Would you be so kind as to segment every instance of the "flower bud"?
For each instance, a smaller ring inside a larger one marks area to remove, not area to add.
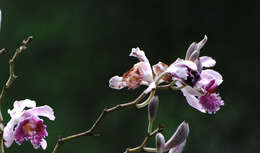
[[[171,138],[167,141],[165,145],[164,150],[166,150],[166,151],[181,144],[185,141],[186,141],[186,139],[189,133],[189,127],[188,122],[187,124],[184,120],[179,126]]]
[[[181,153],[186,143],[186,139],[184,142],[175,147],[170,149],[169,153]]]
[[[154,121],[156,117],[158,109],[159,104],[159,100],[158,96],[154,96],[151,101],[148,105],[148,115],[149,121]]]
[[[164,149],[165,141],[164,137],[161,133],[157,133],[156,136],[156,153],[163,153]]]

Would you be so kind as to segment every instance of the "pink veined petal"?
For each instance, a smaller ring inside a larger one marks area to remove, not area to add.
[[[195,63],[194,62],[185,60],[177,59],[176,61],[169,66],[166,70],[166,72],[168,72],[173,75],[183,79],[186,80],[188,76],[188,68],[195,71],[197,70],[197,67]]]
[[[127,85],[122,81],[123,79],[124,78],[117,76],[112,77],[109,81],[109,87],[114,89],[118,89],[119,90],[125,87]]]
[[[195,50],[196,52],[196,47],[197,43],[193,42],[189,47],[186,52],[185,60],[189,60],[190,56],[192,55]]]
[[[211,69],[205,69],[207,70],[203,70],[201,74],[202,81],[204,79],[208,79],[208,81],[215,80],[218,85],[219,85],[223,82],[223,78],[221,74]]]
[[[47,147],[47,143],[45,139],[42,139],[41,143],[40,144],[43,150],[45,150]]]
[[[151,67],[149,63],[148,61],[148,63],[144,62],[140,62],[134,65],[137,66],[139,71],[141,74],[143,79],[142,80],[147,82],[149,83],[153,82],[153,76]]]
[[[183,93],[183,94],[185,97],[189,105],[194,108],[200,111],[201,112],[206,113],[206,112],[203,108],[201,104],[200,104],[198,99],[193,95],[192,95],[186,91],[186,87],[181,90]]]
[[[14,127],[17,123],[17,120],[16,120],[12,118],[7,124],[4,129],[3,134],[4,143],[6,147],[10,147],[12,144],[14,140]]]
[[[138,46],[137,48],[132,48],[132,50],[129,56],[132,56],[137,58],[142,62],[148,62],[149,64],[149,61],[145,55],[144,51],[140,50]]]
[[[24,114],[25,114],[29,113],[34,115],[37,116],[43,116],[49,118],[51,120],[55,120],[54,112],[52,108],[50,106],[46,105],[38,107],[37,107],[27,110],[26,110]]]
[[[184,142],[175,147],[170,149],[169,153],[181,153],[184,148],[184,147],[186,143],[186,139]]]
[[[201,96],[202,94],[195,88],[189,87],[191,86],[186,86],[185,88],[186,92],[192,95],[197,96]]]
[[[211,67],[215,66],[216,62],[213,58],[207,56],[204,56],[200,57],[200,60],[202,67],[208,67],[206,68]]]
[[[208,39],[206,35],[204,35],[204,37],[198,44],[197,42],[197,46],[196,50],[200,50],[206,43]]]
[[[26,100],[16,101],[14,102],[13,107],[15,107],[11,110],[8,110],[8,112],[12,118],[13,117],[19,118],[19,117],[23,111],[26,107],[31,108],[36,107],[36,102],[32,100],[28,99],[24,99]]]

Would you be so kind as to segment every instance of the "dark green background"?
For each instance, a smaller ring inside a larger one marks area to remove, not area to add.
[[[132,67],[137,60],[128,56],[132,47],[138,46],[146,52],[151,64],[156,64],[159,60],[169,64],[179,57],[183,58],[190,42],[202,40],[204,33],[210,38],[202,51],[202,55],[212,56],[218,62],[214,69],[223,74],[224,82],[218,90],[226,104],[216,115],[203,114],[189,106],[180,92],[166,91],[157,92],[160,99],[159,113],[155,125],[162,124],[166,127],[163,133],[167,140],[182,121],[186,120],[190,126],[190,133],[184,153],[258,153],[260,149],[259,139],[260,135],[259,128],[259,46],[259,2],[241,1],[191,1],[185,0],[151,1],[81,0],[74,1],[48,0],[41,1],[35,0],[1,0],[0,5],[3,15],[2,27],[0,35],[0,48],[8,49],[8,54],[0,57],[0,84],[4,83],[8,77],[9,69],[8,60],[23,39],[30,35],[34,35],[34,39],[27,51],[17,58],[15,66],[15,71],[19,78],[8,91],[4,99],[2,112],[6,121],[10,120],[6,110],[12,107],[12,103],[16,100],[31,99],[36,100],[38,105],[49,105],[55,109],[56,122],[45,120],[49,134],[47,138],[48,146],[46,151],[36,150],[27,142],[20,146],[13,144],[11,148],[6,149],[6,153],[51,152],[58,137],[66,136],[86,130],[90,127],[105,107],[109,107],[135,99],[143,91],[144,87],[133,90],[113,90],[108,87],[108,80],[115,75],[120,75]],[[83,137],[66,144],[60,149],[59,153],[117,153],[124,152],[126,147],[139,145],[143,140],[147,126],[147,110],[126,109],[109,115],[97,130],[101,137]],[[148,145],[153,146],[154,140]]]

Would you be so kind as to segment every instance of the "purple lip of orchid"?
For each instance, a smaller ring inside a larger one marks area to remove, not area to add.
[[[39,148],[43,138],[45,138],[48,134],[46,130],[46,125],[43,124],[43,120],[42,120],[37,117],[32,116],[30,117],[25,119],[19,123],[15,130],[14,135],[15,141],[20,145],[22,144],[24,140],[30,140],[32,144],[35,149]]]
[[[215,113],[221,108],[219,107],[224,105],[224,103],[221,99],[218,94],[214,93],[206,93],[208,94],[199,97],[199,102],[206,111],[210,114],[213,114],[211,113],[215,114]]]
[[[192,87],[194,87],[199,80],[200,80],[200,76],[199,72],[193,70],[188,67],[187,66],[188,71],[188,75],[186,80],[183,80],[184,83]]]
[[[52,108],[46,105],[44,106],[36,107],[36,102],[28,99],[20,101],[15,101],[14,104],[14,108],[11,110],[7,110],[11,117],[11,120],[9,121],[4,129],[3,136],[4,142],[6,147],[10,147],[14,140],[17,144],[21,145],[22,144],[24,140],[29,141],[31,141],[32,144],[35,149],[39,148],[40,146],[44,149],[46,149],[47,145],[47,143],[44,138],[48,135],[47,131],[46,130],[46,125],[44,125],[43,120],[39,118],[39,116],[43,116],[48,118],[51,120],[55,120],[55,118],[54,113]],[[28,108],[30,108],[25,110],[26,106]]]

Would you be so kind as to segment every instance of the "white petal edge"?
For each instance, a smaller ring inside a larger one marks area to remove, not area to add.
[[[109,87],[115,89],[119,90],[125,87],[126,86],[124,82],[121,80],[124,78],[117,76],[112,77],[109,81]]]
[[[26,100],[16,101],[14,102],[13,107],[14,107],[11,111],[9,108],[8,113],[9,113],[11,117],[19,118],[19,117],[22,113],[23,111],[26,107],[31,108],[36,107],[36,102],[32,100],[28,99],[24,99]]]
[[[9,148],[12,144],[14,140],[14,127],[17,123],[18,122],[14,119],[11,119],[7,124],[4,129],[3,134],[4,143],[7,148]]]
[[[207,68],[215,66],[216,62],[214,59],[208,56],[204,56],[200,57],[200,60],[202,67],[207,67]]]
[[[28,113],[32,114],[36,116],[41,116],[49,118],[51,120],[55,120],[54,112],[52,108],[50,106],[46,105],[38,107],[37,107],[27,110],[26,110],[24,114]]]
[[[145,55],[144,51],[140,50],[138,46],[137,48],[132,48],[131,52],[129,56],[136,57],[137,58],[142,62],[149,62],[149,61]]]
[[[205,108],[204,110],[201,104],[200,104],[198,99],[193,95],[192,95],[185,90],[185,88],[184,88],[181,90],[187,101],[190,106],[198,110],[203,113],[206,113]]]
[[[41,143],[40,144],[43,150],[45,150],[47,147],[47,143],[45,139],[42,139]]]
[[[217,82],[218,86],[219,85],[223,82],[223,78],[221,74],[211,69],[205,69],[207,70],[203,70],[201,74],[201,78],[203,79],[204,78],[209,79],[209,81],[213,79]]]
[[[152,82],[144,92],[146,94],[150,93],[150,92],[156,88],[155,82]]]

